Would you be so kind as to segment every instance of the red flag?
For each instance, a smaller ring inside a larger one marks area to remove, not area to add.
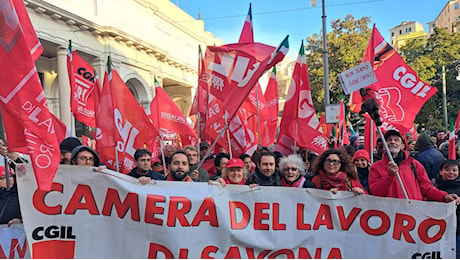
[[[460,131],[460,107],[458,113],[458,114],[456,119],[454,127],[454,131],[457,132],[459,129]]]
[[[244,43],[248,42],[250,43],[254,42],[253,30],[252,19],[252,13],[251,2],[249,8],[249,9],[243,28],[238,42],[240,43]]]
[[[456,160],[456,152],[455,131],[456,133],[453,122],[451,120],[450,127],[449,141],[448,152],[448,159],[455,160]]]
[[[417,114],[426,101],[437,92],[436,88],[432,87],[419,79],[415,73],[383,38],[374,25],[371,38],[364,56],[363,61],[370,61],[373,66],[375,74],[377,78],[377,82],[367,88],[370,97],[374,97],[379,104],[380,108],[380,114],[383,123],[382,128],[386,130],[397,128],[401,133],[407,132],[411,127]],[[354,92],[352,96],[352,110],[359,113],[362,100],[358,93]]]
[[[277,79],[276,74],[276,67],[273,68],[267,87],[266,91],[264,96],[266,101],[267,107],[267,112],[265,116],[261,116],[261,138],[263,146],[268,146],[274,143],[277,129],[279,113],[279,92]]]
[[[204,68],[205,67],[204,60],[201,49],[199,46],[199,54],[198,75],[199,75],[197,88],[192,105],[189,115],[192,120],[194,124],[194,129],[198,134],[198,127],[200,127],[199,138],[202,141],[211,141],[209,137],[206,132],[206,121],[208,109],[209,90],[207,82],[208,82],[209,75]],[[197,121],[199,117],[200,122]]]
[[[374,148],[376,145],[376,138],[377,140],[376,133],[376,127],[374,122],[370,117],[366,115],[365,118],[366,119],[364,133],[364,148],[369,154],[373,153],[374,149]],[[371,124],[372,126],[372,130],[374,131],[371,131]],[[371,141],[372,139],[372,143]]]
[[[72,51],[72,47],[69,40],[69,45],[67,59],[67,65],[71,90],[71,110],[75,118],[89,127],[96,127],[95,118],[95,111],[97,107],[98,97],[100,87],[98,83],[100,81],[95,81],[95,69],[79,56],[76,51]]]
[[[48,111],[47,102],[33,61],[40,55],[41,47],[36,46],[38,40],[35,36],[34,30],[27,15],[23,0],[8,0],[1,3],[0,9],[3,19],[0,19],[0,80],[2,86],[0,90],[0,103],[2,111],[10,120],[17,121],[17,124],[10,124],[5,120],[4,124],[9,148],[14,151],[25,152],[30,154],[39,190],[49,191],[60,161],[59,143],[56,137],[52,114]],[[28,148],[23,148],[25,143]]]
[[[180,110],[163,89],[155,78],[154,80],[155,84],[155,96],[150,105],[151,114],[149,116],[152,121],[153,126],[157,129],[160,129],[160,133],[163,140],[175,140],[179,137],[182,146],[191,145],[196,146],[197,142],[197,137],[193,130]]]
[[[41,55],[43,51],[43,47],[40,42],[33,27],[29,16],[28,15],[26,8],[22,1],[17,0],[13,0],[14,7],[16,11],[23,33],[29,51],[33,61],[36,61]],[[4,13],[4,16],[7,17],[6,13]]]
[[[294,69],[287,96],[285,105],[281,120],[280,128],[280,132],[276,143],[275,150],[279,151],[285,155],[292,154],[294,145],[298,147],[307,148],[319,153],[324,152],[327,148],[327,139],[322,131],[318,120],[316,116],[312,101],[305,55],[303,41],[302,42]],[[296,129],[296,121],[297,123],[297,132]]]
[[[322,131],[328,139],[330,136],[331,132],[333,128],[333,124],[327,124],[326,121],[325,113],[323,112],[322,114],[321,112],[320,123]]]
[[[258,43],[243,43],[231,44],[217,47],[213,46],[208,46],[205,56],[206,69],[210,76],[208,83],[210,86],[210,93],[222,102],[224,114],[227,114],[227,120],[231,120],[262,74],[283,59],[288,50],[288,38],[287,36],[276,50],[270,46]]]
[[[109,58],[106,69],[106,73],[104,78],[103,93],[101,98],[101,102],[96,122],[99,129],[96,136],[97,140],[97,150],[102,162],[106,163],[109,168],[116,169],[116,161],[115,150],[113,146],[116,141],[116,150],[118,154],[119,171],[123,173],[128,173],[134,166],[134,154],[135,150],[142,147],[147,141],[155,138],[159,134],[152,125],[144,111],[140,107],[130,91],[115,69],[113,68]]]

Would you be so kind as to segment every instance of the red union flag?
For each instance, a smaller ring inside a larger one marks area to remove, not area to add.
[[[75,118],[89,127],[96,127],[95,116],[96,105],[98,101],[98,96],[100,87],[98,83],[95,79],[95,69],[79,56],[76,51],[72,51],[71,43],[69,41],[69,45],[67,59],[67,65],[71,90],[71,110]]]
[[[305,55],[303,41],[302,42],[286,98],[286,101],[281,119],[280,130],[276,144],[275,149],[285,155],[293,153],[293,146],[301,147],[310,149],[320,154],[326,150],[327,146],[327,139],[323,133],[318,119],[316,116],[312,101]]]
[[[276,67],[274,67],[270,77],[264,97],[266,101],[267,109],[267,113],[265,116],[261,116],[261,131],[260,136],[263,146],[268,146],[273,143],[274,143],[277,129],[279,113],[279,93],[278,84],[276,76]]]
[[[119,171],[123,173],[128,173],[134,166],[134,154],[135,150],[142,147],[149,140],[153,139],[159,134],[153,127],[144,111],[140,107],[130,91],[112,65],[109,58],[104,79],[103,92],[101,99],[101,104],[97,116],[96,124],[98,125],[96,137],[96,146],[102,162],[106,163],[109,168],[116,169],[116,158],[118,158],[118,163]],[[116,150],[118,157],[115,154],[115,148],[109,145],[116,144]]]
[[[258,43],[239,43],[226,45],[217,47],[213,46],[208,46],[205,56],[205,68],[208,72],[210,76],[208,83],[210,86],[210,93],[214,95],[218,100],[222,101],[223,108],[225,108],[224,114],[227,114],[227,120],[231,120],[258,80],[264,73],[283,59],[289,49],[288,40],[287,36],[278,48]]]
[[[180,110],[163,89],[157,80],[154,78],[156,94],[150,105],[151,114],[149,116],[152,121],[153,126],[158,129],[159,129],[163,140],[176,140],[179,136],[183,146],[190,145],[196,146],[197,142],[197,137],[193,130]],[[165,138],[164,133],[170,133],[170,138]]]
[[[33,59],[38,57],[41,47],[36,46],[37,39],[29,36],[33,30],[29,18],[21,15],[27,15],[23,1],[17,0],[6,0],[0,2],[0,80],[2,86],[0,90],[0,104],[2,111],[12,120],[16,120],[17,124],[4,123],[9,147],[13,151],[26,152],[30,154],[39,189],[49,191],[60,161],[60,154],[59,145],[56,135],[52,115],[48,110],[47,103]],[[28,38],[24,33],[30,32]]]
[[[374,25],[371,37],[363,61],[370,61],[373,66],[375,74],[377,78],[377,82],[366,88],[370,96],[374,98],[378,103],[380,107],[380,114],[383,123],[382,126],[384,130],[397,129],[402,133],[408,132],[413,125],[414,119],[426,101],[432,97],[437,91],[437,89],[420,80],[415,71],[408,66],[400,56],[384,39]],[[352,103],[351,109],[356,112],[360,112],[362,100],[358,92],[353,92],[351,101]]]

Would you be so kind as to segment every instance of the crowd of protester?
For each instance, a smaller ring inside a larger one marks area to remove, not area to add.
[[[295,153],[285,155],[273,150],[273,145],[269,147],[259,147],[252,155],[244,154],[237,158],[231,158],[230,154],[221,150],[216,154],[211,153],[200,162],[210,148],[209,142],[200,142],[199,147],[189,146],[179,149],[169,144],[165,146],[162,155],[153,158],[151,151],[144,148],[137,149],[134,155],[134,168],[127,175],[139,180],[144,185],[154,181],[206,182],[224,187],[228,185],[246,185],[250,188],[261,186],[276,186],[296,188],[312,188],[328,190],[334,193],[341,191],[348,191],[358,194],[397,198],[418,200],[460,203],[460,182],[459,175],[460,141],[456,143],[456,160],[448,160],[448,134],[444,131],[422,133],[415,137],[410,134],[403,135],[396,130],[389,130],[384,135],[391,157],[389,159],[382,140],[378,137],[374,151],[370,154],[364,149],[362,140],[355,136],[350,137],[350,144],[337,148],[330,148],[321,154],[317,154],[307,148],[297,148]],[[8,179],[4,167],[0,167],[0,224],[12,224],[21,222],[21,217],[14,171],[15,162],[24,162],[19,155],[8,150],[6,145],[0,140],[0,155],[10,158]],[[90,147],[82,145],[78,138],[68,137],[60,144],[62,164],[90,166],[101,172],[106,168],[100,161],[98,154]],[[460,212],[457,208],[457,248],[460,248]],[[405,191],[403,191],[397,178],[398,173],[404,184]]]

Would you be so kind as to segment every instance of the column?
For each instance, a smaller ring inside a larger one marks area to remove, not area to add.
[[[61,46],[57,46],[57,67],[59,90],[59,97],[60,117],[61,121],[71,130],[72,135],[75,135],[75,127],[74,118],[71,113],[70,104],[70,95],[71,95],[69,78],[67,68],[67,47]]]

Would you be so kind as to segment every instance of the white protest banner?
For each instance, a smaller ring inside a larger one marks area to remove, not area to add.
[[[260,258],[409,258],[427,255],[445,258],[455,258],[455,231],[456,219],[454,203],[411,201],[354,194],[350,192],[340,192],[336,195],[324,190],[272,187],[263,187],[252,189],[243,185],[229,185],[225,188],[205,183],[192,183],[159,181],[142,186],[137,179],[110,171],[106,173],[92,172],[90,167],[61,165],[49,193],[38,190],[31,167],[27,165],[26,172],[20,170],[18,174],[19,194],[27,240],[33,258]]]
[[[377,78],[376,77],[372,66],[369,61],[365,61],[367,62],[362,63],[355,67],[345,71],[339,74],[339,80],[344,90],[345,94],[349,94],[353,92],[377,82]]]
[[[31,258],[26,241],[26,235],[24,231],[24,228],[22,224],[14,224],[9,227],[5,224],[6,225],[0,225],[0,259],[25,259],[23,258],[29,259]]]

